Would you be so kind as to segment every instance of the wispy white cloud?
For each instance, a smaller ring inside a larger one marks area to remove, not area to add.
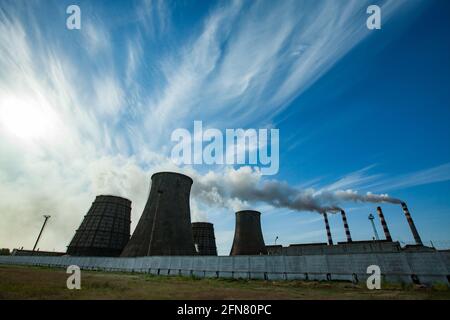
[[[82,34],[84,38],[84,44],[85,48],[89,54],[93,58],[97,57],[101,54],[111,49],[110,38],[109,34],[99,21],[95,22],[90,21],[83,24],[83,30]]]
[[[35,39],[41,40],[41,30],[36,28],[37,22],[32,20],[26,23],[20,19],[20,14],[10,7],[0,9],[0,64],[1,68],[0,81],[0,152],[2,156],[0,171],[0,195],[3,200],[0,209],[2,216],[8,223],[1,226],[1,242],[9,246],[30,246],[36,235],[35,230],[39,226],[42,214],[49,213],[52,217],[49,225],[52,231],[43,240],[42,246],[64,250],[83,214],[97,192],[102,192],[99,175],[104,170],[110,172],[118,171],[117,167],[124,166],[115,162],[103,164],[102,157],[112,150],[111,144],[114,127],[105,126],[101,118],[107,106],[108,115],[118,112],[123,94],[115,76],[110,73],[108,77],[98,78],[97,70],[80,78],[79,61],[70,60],[70,54],[50,38],[46,39],[46,46],[33,45]],[[133,168],[124,167],[129,175],[124,177],[137,197],[140,193],[133,189]],[[97,43],[91,43],[92,47],[104,48]]]
[[[450,163],[446,163],[434,167],[421,170],[394,177],[386,178],[373,185],[373,188],[386,190],[397,190],[404,189],[416,186],[448,181],[450,180]]]
[[[142,39],[139,33],[137,34],[139,35],[132,39],[128,40],[127,47],[127,55],[126,78],[126,82],[128,86],[132,86],[135,82],[135,76],[141,63],[141,61],[143,54]]]
[[[143,0],[137,7],[136,12],[137,18],[146,34],[153,38],[164,36],[170,31],[171,27],[171,11],[169,7],[169,2],[164,0]]]
[[[265,2],[254,2],[244,7],[241,2],[234,1],[212,13],[206,21],[200,33],[171,56],[165,57],[161,62],[166,80],[160,95],[149,100],[148,108],[159,115],[157,121],[150,115],[146,122],[164,136],[166,130],[173,130],[174,126],[190,123],[195,119],[206,119],[215,125],[232,122],[234,126],[248,126],[254,123],[267,123],[287,106],[289,102],[303,92],[353,47],[370,34],[365,25],[365,11],[368,1],[335,2],[331,1],[310,2],[284,1],[274,6],[270,6]],[[400,6],[411,6],[405,1],[385,1],[382,6],[384,24],[388,24],[390,18]]]
[[[116,77],[110,74],[103,74],[103,75],[95,77],[93,81],[94,85],[94,89],[96,97],[96,101],[95,105],[99,107],[99,110],[95,110],[100,114],[109,115],[117,115],[122,107],[124,107],[124,93],[121,86]]]
[[[450,163],[446,163],[437,166],[403,174],[394,176],[382,173],[373,174],[369,172],[376,166],[372,165],[364,168],[347,174],[336,181],[321,188],[322,190],[331,191],[350,189],[371,190],[375,192],[383,192],[400,190],[422,185],[426,185],[441,182],[450,181]]]
[[[161,170],[180,170],[166,158],[171,129],[191,124],[194,119],[206,120],[208,126],[233,127],[270,124],[275,114],[283,110],[287,103],[305,90],[348,51],[368,35],[363,22],[355,18],[368,1],[338,2],[333,1],[315,2],[283,1],[272,7],[270,2],[226,2],[212,10],[202,25],[152,66],[159,69],[150,75],[146,64],[147,54],[146,42],[167,35],[172,28],[170,7],[166,1],[144,1],[145,10],[135,19],[142,25],[141,32],[125,38],[120,49],[115,47],[114,36],[100,19],[83,22],[81,34],[82,50],[73,53],[74,46],[62,44],[55,34],[46,34],[40,26],[43,22],[26,20],[33,14],[25,14],[11,5],[0,8],[0,112],[2,116],[0,130],[0,211],[6,224],[0,224],[0,242],[6,246],[31,246],[43,213],[52,213],[51,230],[43,239],[42,247],[63,250],[96,194],[109,193],[125,196],[133,201],[132,221],[135,225],[146,201],[150,173]],[[226,168],[221,172],[202,174],[189,167],[182,170],[197,181],[193,188],[193,220],[207,219],[208,206],[226,207],[229,211],[247,207],[258,198],[238,198],[238,191],[246,192],[261,182],[261,176],[247,168],[237,170]],[[328,186],[331,190],[374,182],[378,176],[366,176],[366,170]],[[445,168],[409,178],[409,184],[435,180]],[[385,23],[404,1],[384,1]],[[235,192],[223,197],[224,191],[217,181],[236,188]],[[219,242],[229,243],[230,233],[218,231]],[[151,78],[155,74],[159,76],[158,81],[136,81],[140,77]],[[42,123],[47,131],[42,135]]]
[[[345,175],[345,176],[330,184],[325,187],[324,190],[329,191],[334,191],[342,189],[357,189],[362,187],[366,187],[370,183],[378,179],[383,175],[379,174],[369,174],[368,171],[376,165],[372,165]]]

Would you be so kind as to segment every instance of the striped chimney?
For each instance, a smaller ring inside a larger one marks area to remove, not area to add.
[[[346,214],[344,210],[341,210],[341,214],[344,226],[347,239],[347,242],[352,242],[352,240],[349,228],[347,221]]]
[[[328,244],[331,245],[333,245],[333,242],[332,237],[328,220],[327,213],[325,212],[323,212],[324,220],[326,228],[328,240]]]
[[[381,207],[379,207],[378,205],[377,210],[383,230],[385,234],[386,240],[392,242],[392,238],[389,231],[386,221],[385,221],[383,213]]]
[[[414,223],[410,214],[407,206],[405,202],[402,202],[401,205],[403,209],[405,215],[416,243],[418,245],[423,245],[422,241],[419,235]]]

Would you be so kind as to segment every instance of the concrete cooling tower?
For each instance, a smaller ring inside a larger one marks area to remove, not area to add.
[[[96,198],[70,243],[67,250],[67,254],[75,256],[111,256],[109,257],[119,256],[130,238],[130,225],[131,201],[127,199],[115,196],[105,195],[99,195]]]
[[[191,178],[185,175],[171,172],[162,172],[154,174],[151,178],[152,181],[150,194],[143,212],[130,240],[120,256],[124,257],[145,256],[162,255],[160,256],[173,255],[196,255],[195,250],[190,215],[190,209],[189,202],[190,190],[193,182]]]
[[[260,220],[260,212],[251,210],[245,210],[243,211],[236,212],[236,221],[234,238],[232,248],[230,254],[231,256],[238,255],[254,255],[267,254],[267,250],[264,242]]]
[[[214,232],[214,228],[212,223],[202,222],[193,222],[192,225],[193,237],[194,243],[196,250],[199,255],[210,255],[217,256],[217,251]]]

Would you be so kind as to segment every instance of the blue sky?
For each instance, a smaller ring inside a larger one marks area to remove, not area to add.
[[[271,244],[277,235],[281,244],[327,241],[322,218],[316,213],[274,207],[263,201],[252,201],[235,195],[237,190],[256,188],[269,180],[287,184],[296,190],[313,190],[314,194],[350,190],[359,194],[370,192],[389,195],[406,201],[424,242],[431,240],[437,245],[450,246],[450,152],[448,146],[450,135],[450,60],[449,22],[445,15],[450,6],[446,1],[387,1],[78,1],[81,11],[82,30],[67,30],[65,9],[73,1],[2,1],[0,11],[0,213],[7,223],[0,226],[0,247],[30,247],[39,229],[43,212],[50,212],[52,217],[41,244],[42,249],[64,250],[96,194],[107,193],[125,196],[133,201],[132,228],[136,224],[146,200],[151,173],[162,170],[181,171],[195,178],[191,202],[193,219],[213,221],[221,255],[229,252],[233,235],[235,210],[251,207],[261,210],[265,241]],[[280,130],[280,170],[276,176],[262,177],[247,167],[199,166],[177,168],[170,160],[170,133],[177,128],[191,128],[195,119],[212,128],[276,128]],[[336,204],[346,209],[354,240],[370,240],[372,232],[367,216],[379,204],[343,201]],[[393,238],[407,244],[413,241],[400,205],[382,204]],[[375,3],[382,7],[382,30],[367,30],[367,6]],[[339,215],[330,215],[332,234],[336,241],[344,241],[344,232]]]

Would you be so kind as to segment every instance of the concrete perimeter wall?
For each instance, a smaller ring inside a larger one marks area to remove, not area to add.
[[[309,280],[346,280],[356,282],[365,281],[369,275],[366,272],[368,265],[379,265],[384,281],[395,282],[411,283],[413,274],[417,277],[420,283],[428,284],[437,283],[449,284],[450,268],[450,252],[437,252],[410,252],[388,253],[318,255],[290,256],[158,256],[132,258],[82,257],[76,257],[64,256],[60,257],[38,256],[0,256],[0,264],[45,266],[65,268],[70,265],[76,265],[85,270],[93,270],[135,272],[149,273],[157,275],[179,275],[203,277],[238,278],[251,279],[284,280],[298,279]]]

